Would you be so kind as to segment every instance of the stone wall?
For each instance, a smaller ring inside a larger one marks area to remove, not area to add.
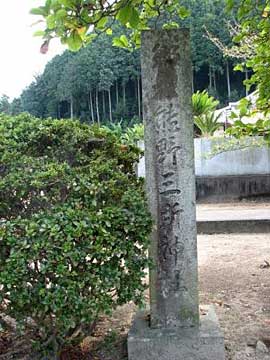
[[[208,139],[194,139],[195,151],[195,164],[197,200],[202,201],[211,201],[215,202],[261,196],[270,195],[270,148],[265,147],[249,148],[242,150],[231,151],[225,152],[207,159],[205,155],[210,153],[213,145],[213,141]],[[138,166],[138,175],[145,177],[144,160],[143,158]],[[144,145],[142,141],[139,146],[143,149]]]
[[[195,172],[197,176],[215,177],[224,176],[236,176],[264,174],[270,174],[270,148],[266,147],[259,147],[247,148],[242,150],[230,151],[224,152],[207,159],[205,155],[211,153],[211,150],[214,144],[214,141],[210,139],[201,138],[194,140],[195,150]]]
[[[239,200],[247,198],[264,197],[270,197],[270,174],[258,174],[256,175],[244,175],[222,176],[210,177],[202,176],[196,177],[196,196],[198,201],[202,202],[206,201],[209,202],[221,202],[228,201]]]

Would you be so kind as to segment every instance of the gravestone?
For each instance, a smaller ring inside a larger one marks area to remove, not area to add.
[[[189,33],[185,28],[180,30],[158,30],[144,32],[142,36],[142,74],[145,135],[146,184],[149,207],[155,222],[151,243],[150,255],[155,264],[150,274],[150,312],[140,312],[136,317],[128,337],[128,348],[129,360],[224,360],[224,343],[213,308],[203,307],[199,312],[198,295],[198,275],[194,159],[193,126],[191,101],[192,73]]]

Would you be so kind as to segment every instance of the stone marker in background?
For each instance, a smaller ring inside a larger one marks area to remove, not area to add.
[[[134,322],[128,338],[128,346],[129,360],[224,360],[224,344],[213,308],[206,307],[202,309],[200,318],[198,300],[198,280],[195,190],[193,126],[191,101],[192,67],[190,53],[189,31],[183,30],[158,30],[144,32],[142,38],[142,70],[145,137],[146,181],[149,206],[155,223],[151,244],[150,255],[154,262],[154,267],[150,275],[150,318],[146,312],[140,312]]]

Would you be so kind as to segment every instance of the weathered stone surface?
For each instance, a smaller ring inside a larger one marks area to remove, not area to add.
[[[195,186],[193,124],[191,104],[191,88],[192,72],[189,43],[189,34],[187,30],[147,31],[142,35],[142,69],[143,103],[145,130],[145,153],[147,196],[152,217],[156,222],[152,235],[150,255],[155,264],[150,275],[150,313],[139,313],[128,336],[128,350],[129,360],[224,360],[224,342],[213,310],[206,309],[203,313],[199,324],[198,288],[197,241],[195,197]]]
[[[270,356],[269,351],[267,347],[264,342],[263,342],[259,340],[256,345],[256,353],[269,354]]]
[[[256,345],[256,360],[270,360],[270,352],[268,348],[264,342],[259,340]]]
[[[138,314],[134,322],[128,337],[128,342],[129,360],[225,360],[224,342],[213,307],[204,307],[205,311],[201,318],[201,323],[200,327],[196,329],[192,328],[156,329],[150,328],[147,319],[147,313],[143,312]]]
[[[191,99],[192,68],[190,54],[189,33],[186,29],[178,30],[146,31],[142,36],[142,69],[143,103],[145,130],[145,151],[147,191],[150,209],[153,217],[156,221],[155,229],[152,235],[152,242],[150,254],[155,263],[150,275],[151,327],[158,328],[189,327],[197,327],[199,322],[197,279],[197,253],[196,230],[193,126]]]

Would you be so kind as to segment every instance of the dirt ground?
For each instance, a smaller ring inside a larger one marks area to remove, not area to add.
[[[270,262],[270,234],[235,234],[231,235],[203,235],[198,237],[199,265],[200,287],[200,299],[201,303],[215,303],[220,323],[225,336],[226,356],[226,360],[235,360],[256,359],[255,354],[255,346],[258,340],[261,340],[268,345],[270,338],[270,269],[265,261]]]
[[[235,234],[231,235],[198,235],[198,240],[200,291],[200,304],[214,304],[225,336],[226,360],[245,360],[256,359],[255,352],[256,343],[260,340],[269,347],[270,343],[270,267],[267,262],[270,262],[270,234]],[[127,360],[126,343],[126,336],[136,309],[133,304],[129,304],[116,310],[112,318],[102,318],[95,333],[92,337],[85,338],[80,347],[76,349],[66,349],[62,356],[62,360]],[[12,357],[6,353],[13,345],[8,335],[0,337],[0,355],[1,360],[20,359],[29,359],[17,353]],[[264,360],[270,359],[270,354],[264,356]]]

